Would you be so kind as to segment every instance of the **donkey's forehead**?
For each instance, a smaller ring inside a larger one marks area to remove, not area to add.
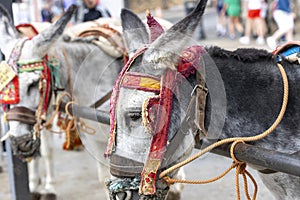
[[[120,91],[120,99],[125,98],[126,98],[126,101],[122,101],[121,99],[122,103],[118,105],[120,105],[127,110],[129,110],[135,108],[140,108],[142,107],[144,102],[147,97],[153,96],[156,94],[152,92],[143,91],[139,90],[134,90],[125,88],[121,88]]]

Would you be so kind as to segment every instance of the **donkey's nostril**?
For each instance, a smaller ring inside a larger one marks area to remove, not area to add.
[[[116,198],[119,200],[138,200],[140,199],[137,191],[139,190],[130,191],[132,190],[128,190],[124,192],[120,192],[116,194]]]
[[[125,200],[126,196],[126,193],[122,192],[119,193],[118,192],[116,196],[118,200]]]

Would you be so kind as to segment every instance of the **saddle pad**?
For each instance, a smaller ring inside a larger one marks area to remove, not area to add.
[[[105,52],[113,57],[120,57],[124,55],[126,51],[121,33],[122,29],[120,22],[118,20],[111,18],[99,18],[99,19],[92,21],[82,23],[74,26],[65,31],[64,35],[70,36],[72,42],[81,38],[86,38],[91,37],[91,43],[95,44]]]
[[[31,38],[35,36],[40,32],[41,32],[46,29],[52,24],[48,22],[32,22],[29,24],[20,24],[16,26],[16,29],[20,32],[22,37],[27,37]]]

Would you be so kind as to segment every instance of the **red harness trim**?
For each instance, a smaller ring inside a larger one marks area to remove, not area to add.
[[[47,57],[46,55],[43,61],[44,71],[43,69],[42,80],[40,81],[44,81],[46,82],[45,86],[46,87],[41,89],[44,90],[45,90],[45,96],[43,108],[41,115],[45,118],[46,116],[47,108],[48,108],[51,97],[51,72],[49,68],[46,63],[47,61]],[[40,91],[40,92],[42,96],[43,91]]]
[[[177,72],[167,69],[166,73],[162,77],[161,81],[161,85],[162,85],[160,94],[159,105],[155,121],[155,127],[154,125],[155,130],[152,139],[150,147],[150,151],[141,176],[140,193],[147,195],[152,195],[156,193],[156,175],[158,170],[161,165],[166,149],[167,144],[170,121],[172,108],[172,103],[176,79],[175,77]]]
[[[26,27],[30,27],[35,34],[38,35],[39,33],[33,25],[28,23],[24,23],[26,24],[20,24],[14,27],[19,31],[20,31],[20,28],[24,27],[28,28]]]
[[[134,72],[127,72],[124,76],[122,84],[121,82],[121,87],[132,89],[142,90],[144,91],[157,93],[157,95],[160,91],[160,85],[158,84],[160,80],[159,78],[152,76]]]
[[[116,82],[114,86],[110,101],[110,136],[108,142],[107,149],[104,155],[107,157],[113,153],[115,147],[116,127],[116,106],[118,102],[118,99],[120,91],[120,87],[123,80],[124,75],[129,69],[132,64],[136,58],[147,50],[147,47],[146,47],[135,53],[135,54],[126,64],[120,73]]]

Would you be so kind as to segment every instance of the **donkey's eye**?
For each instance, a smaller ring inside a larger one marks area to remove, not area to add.
[[[129,112],[128,115],[131,119],[133,121],[135,121],[141,118],[142,117],[142,113],[140,112]]]

